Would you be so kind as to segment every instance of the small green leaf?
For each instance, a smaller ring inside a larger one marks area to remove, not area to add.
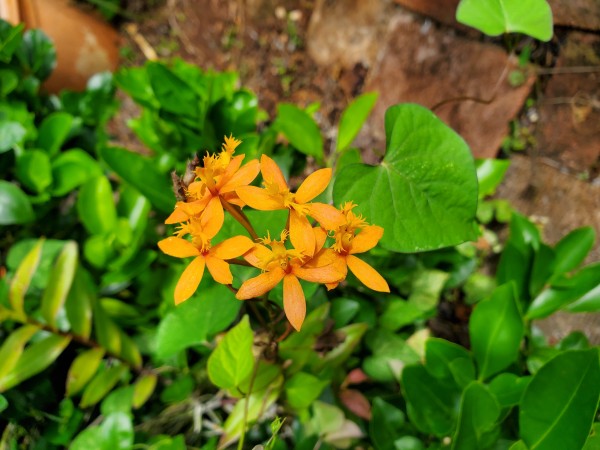
[[[397,439],[401,438],[405,433],[404,429],[405,419],[404,413],[400,409],[378,397],[373,400],[372,407],[372,417],[369,423],[369,434],[376,450],[396,450],[394,443]]]
[[[67,375],[66,384],[66,396],[71,396],[81,391],[84,387],[92,378],[97,371],[104,356],[105,352],[103,348],[93,348],[83,352],[76,357],[70,367]]]
[[[426,343],[425,352],[425,366],[428,372],[438,379],[452,379],[452,373],[450,369],[450,364],[455,360],[462,358],[471,359],[470,352],[464,348],[458,345],[440,338],[429,338]]]
[[[25,325],[12,332],[5,340],[0,349],[0,379],[1,379],[12,371],[23,352],[24,347],[34,334],[39,331],[38,327],[31,325]]]
[[[318,161],[322,161],[323,157],[323,139],[318,126],[311,116],[306,112],[292,104],[282,103],[277,104],[277,117],[273,126],[283,134],[295,148],[306,155],[315,157]]]
[[[52,188],[52,195],[57,196],[62,196],[70,192],[74,189],[80,186],[90,179],[101,176],[102,172],[98,163],[89,154],[82,150],[78,149],[75,149],[62,152],[52,161],[52,177],[53,181]]]
[[[349,323],[359,310],[360,308],[360,303],[358,301],[348,298],[344,298],[342,297],[334,299],[331,303],[331,316],[335,322],[335,327],[339,328]]]
[[[548,362],[536,373],[526,389],[520,405],[519,424],[520,436],[530,450],[578,449],[583,447],[588,436],[596,411],[600,394],[600,371],[598,349],[591,349],[582,351],[569,351],[560,354]]]
[[[122,346],[121,340],[122,334],[120,329],[106,313],[99,302],[94,302],[93,309],[94,329],[97,341],[100,345],[113,354],[120,355]]]
[[[31,73],[37,78],[41,80],[45,79],[50,75],[56,64],[56,52],[53,44],[49,37],[40,29],[31,29],[24,32],[22,43],[15,53],[17,57],[26,71]]]
[[[415,305],[421,312],[429,312],[437,306],[443,289],[450,275],[449,273],[439,270],[430,269],[419,271],[415,276],[412,282],[411,294],[408,300],[411,304]]]
[[[43,317],[50,326],[56,326],[56,319],[58,314],[65,302],[74,278],[78,263],[78,251],[77,244],[73,241],[67,241],[57,259],[51,272],[47,287],[42,297],[41,304],[41,312]]]
[[[8,406],[9,405],[7,400],[6,399],[3,395],[0,395],[0,413],[5,410]]]
[[[224,330],[235,320],[241,306],[241,302],[234,298],[228,290],[223,285],[218,285],[202,290],[190,299],[169,312],[159,324],[156,341],[156,353],[159,358],[164,358],[172,355],[188,347],[202,343],[208,340],[215,334]]]
[[[9,299],[11,307],[14,311],[22,315],[24,314],[24,298],[33,277],[38,267],[41,257],[44,238],[40,239],[28,253],[19,265],[14,277],[11,283],[9,293]]]
[[[52,176],[50,160],[47,154],[38,150],[27,150],[17,159],[16,170],[16,174],[18,178],[27,188],[36,193],[41,193],[52,184]]]
[[[342,113],[340,120],[336,148],[336,152],[341,152],[347,149],[359,132],[372,110],[377,100],[379,94],[375,92],[371,93],[366,93],[354,99]]]
[[[253,337],[252,329],[250,327],[248,316],[245,316],[236,326],[229,330],[223,339],[209,357],[207,366],[209,378],[213,384],[221,388],[228,389],[233,389],[239,386],[244,379],[250,374],[254,366],[254,357],[252,353]]]
[[[497,188],[504,178],[506,172],[510,165],[510,160],[490,159],[479,159],[475,161],[477,172],[477,176],[479,184],[479,198],[481,199],[494,194]]]
[[[0,61],[6,63],[10,62],[13,54],[20,45],[22,41],[22,37],[25,24],[23,23],[13,26],[6,22],[0,31]]]
[[[95,405],[97,403],[109,393],[127,371],[127,367],[119,364],[110,367],[97,373],[84,390],[80,403],[80,407],[84,408]]]
[[[108,179],[104,175],[91,179],[84,184],[80,189],[77,202],[77,209],[80,218],[88,232],[92,234],[102,234],[113,230],[116,224],[116,210],[113,195],[112,188]]]
[[[5,225],[24,224],[35,220],[35,215],[29,199],[25,193],[20,188],[13,184],[4,180],[0,180],[0,226]]]
[[[178,76],[171,70],[162,63],[156,62],[150,62],[146,64],[146,71],[149,82],[156,98],[159,102],[162,109],[171,113],[178,115],[184,115],[192,118],[196,118],[200,117],[200,104],[201,100],[191,86]]]
[[[149,374],[143,375],[137,380],[135,384],[133,397],[132,404],[133,408],[137,409],[141,407],[150,397],[154,391],[157,381],[157,376],[151,373]]]
[[[504,33],[513,32],[526,34],[542,41],[549,41],[553,34],[553,25],[552,12],[547,0],[460,0],[456,14],[456,18],[458,22],[471,26],[490,36],[497,36]]]
[[[554,275],[561,275],[577,268],[584,260],[594,245],[595,237],[595,232],[593,227],[584,227],[572,231],[558,242],[555,248],[555,254]]]
[[[17,362],[12,371],[0,379],[0,393],[19,384],[29,378],[43,371],[55,361],[69,343],[71,339],[69,337],[54,335],[49,335],[34,343],[27,347]]]
[[[489,385],[489,388],[496,398],[499,404],[503,407],[510,407],[519,404],[525,390],[530,382],[532,377],[528,376],[524,377],[518,377],[517,375],[510,373],[501,373],[493,379]]]
[[[391,331],[395,331],[403,327],[411,324],[425,315],[422,310],[414,304],[410,303],[403,299],[398,297],[388,296],[385,305],[385,311],[379,316],[380,324],[382,327]]]
[[[288,403],[293,409],[300,410],[307,408],[320,396],[323,389],[329,384],[329,380],[325,379],[320,379],[317,377],[308,373],[302,372],[298,372],[286,381],[284,385],[284,389]]]
[[[517,359],[521,342],[524,334],[524,326],[515,295],[515,291],[513,283],[507,283],[495,289],[491,297],[477,304],[471,316],[469,324],[469,331],[473,353],[477,362],[479,371],[479,379],[483,380],[507,367]]]
[[[21,143],[25,137],[27,132],[26,128],[21,124],[19,122],[13,121],[2,120],[0,123],[0,153],[2,153],[11,150],[15,146]]]
[[[100,426],[90,426],[83,430],[73,441],[69,447],[70,450],[128,450],[132,448],[134,440],[134,431],[131,416],[123,412],[115,412],[106,416]]]
[[[74,118],[70,113],[59,111],[46,116],[38,128],[38,132],[37,147],[45,150],[49,156],[53,156],[57,154],[68,136],[72,126]]]
[[[345,166],[337,175],[333,190],[333,197],[336,205],[350,200],[358,204],[356,212],[361,213],[370,222],[383,227],[385,231],[381,243],[387,249],[400,252],[412,252],[430,250],[458,244],[476,237],[474,222],[477,206],[477,180],[472,155],[464,140],[426,108],[413,104],[401,104],[389,108],[386,114],[387,151],[383,162],[377,166],[354,164]]]
[[[452,450],[478,450],[490,447],[498,439],[496,422],[500,414],[500,408],[493,395],[489,392],[488,388],[479,382],[474,381],[463,391],[457,428],[452,444]]]
[[[122,178],[133,186],[153,204],[158,209],[164,213],[171,213],[175,204],[175,198],[173,194],[172,187],[168,176],[160,173],[149,159],[143,156],[121,148],[113,147],[102,148],[100,152],[102,157],[110,167],[113,170]]]
[[[93,281],[90,276],[80,264],[76,270],[72,285],[66,300],[65,305],[66,314],[73,333],[86,339],[90,337],[92,326],[92,316],[93,306],[96,297],[95,288]]]

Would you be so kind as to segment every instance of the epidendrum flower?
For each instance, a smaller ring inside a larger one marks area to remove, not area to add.
[[[331,205],[309,202],[324,191],[331,180],[332,172],[330,168],[320,169],[309,175],[299,187],[295,193],[291,192],[279,167],[269,156],[261,155],[260,169],[263,179],[264,188],[252,186],[243,186],[236,188],[236,192],[241,200],[254,209],[266,211],[289,209],[289,235],[293,246],[307,256],[313,256],[316,242],[307,215],[313,217],[327,230],[333,229],[341,223],[343,219],[338,210]]]
[[[306,301],[299,279],[323,284],[336,283],[343,279],[344,275],[334,264],[334,259],[321,258],[320,265],[307,267],[312,259],[297,249],[289,249],[284,245],[288,235],[285,230],[281,235],[280,240],[272,240],[269,236],[262,240],[262,244],[257,244],[243,256],[250,264],[262,270],[261,274],[244,282],[237,292],[236,297],[241,300],[245,300],[258,297],[270,291],[283,280],[283,302],[285,315],[296,330],[300,330],[306,314]],[[323,246],[327,235],[320,227],[310,229],[316,247],[313,253],[317,253]]]
[[[203,159],[203,166],[195,169],[197,179],[188,185],[186,194],[188,198],[186,202],[178,202],[174,211],[164,223],[170,224],[182,222],[201,213],[213,198],[219,198],[220,202],[225,202],[239,206],[244,206],[244,202],[240,200],[235,191],[239,187],[249,185],[259,173],[260,167],[258,160],[253,160],[241,167],[245,155],[232,156],[241,141],[231,137],[225,137],[221,152],[216,155],[206,155]]]
[[[227,260],[241,256],[253,247],[253,242],[246,236],[237,236],[227,239],[216,245],[212,246],[211,241],[222,227],[224,216],[219,199],[215,197],[208,204],[200,218],[192,217],[182,225],[175,236],[169,237],[158,242],[159,248],[166,254],[180,258],[195,257],[181,275],[175,289],[174,298],[176,305],[190,298],[197,289],[200,283],[206,267],[216,282],[230,286],[233,282],[233,277]],[[187,234],[191,235],[191,241],[179,237]]]

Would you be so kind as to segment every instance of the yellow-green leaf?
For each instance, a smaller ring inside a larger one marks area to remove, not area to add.
[[[20,314],[24,314],[23,304],[25,294],[28,288],[39,263],[41,256],[43,243],[44,239],[40,239],[30,252],[25,257],[17,270],[10,286],[9,297],[10,304],[13,309]]]
[[[127,367],[123,365],[115,365],[107,369],[98,373],[86,387],[83,393],[80,405],[83,408],[94,405],[97,403],[109,393],[119,381],[123,375],[127,371]]]
[[[80,265],[76,271],[74,279],[65,304],[66,315],[71,327],[71,331],[75,334],[89,339],[92,328],[92,310],[96,295],[94,285],[89,274]]]
[[[121,331],[121,347],[120,356],[125,360],[130,363],[135,367],[141,367],[142,363],[142,358],[139,350],[136,344],[128,335]]]
[[[113,354],[120,355],[122,346],[121,339],[122,334],[119,328],[106,313],[98,301],[94,305],[94,327],[96,338],[99,344]]]
[[[77,356],[71,365],[67,375],[66,386],[66,396],[70,396],[79,392],[92,378],[98,369],[105,353],[104,349],[100,348],[93,348],[83,352]]]
[[[68,241],[59,255],[49,277],[48,284],[41,301],[41,309],[42,315],[48,324],[52,326],[56,326],[56,318],[58,313],[65,303],[68,294],[71,287],[77,266],[78,254],[77,244],[73,241]]]
[[[142,376],[137,380],[135,384],[132,404],[134,408],[138,408],[142,406],[148,399],[151,396],[155,389],[157,381],[157,376],[154,374],[148,374]]]
[[[13,369],[21,355],[26,344],[39,329],[35,326],[31,325],[26,325],[19,328],[11,333],[0,348],[0,380]]]

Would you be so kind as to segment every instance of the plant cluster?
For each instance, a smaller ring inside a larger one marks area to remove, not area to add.
[[[0,123],[2,262],[0,277],[0,445],[15,448],[130,449],[240,448],[295,449],[373,448],[377,449],[592,449],[598,446],[599,351],[578,331],[554,343],[538,332],[534,321],[562,310],[576,313],[600,310],[600,264],[582,265],[596,238],[591,227],[574,230],[553,247],[543,242],[537,226],[499,201],[487,199],[501,181],[508,163],[492,160],[474,162],[466,143],[426,108],[406,103],[389,108],[385,116],[386,153],[380,165],[364,165],[352,143],[378,97],[368,93],[355,99],[341,116],[333,153],[325,155],[323,138],[312,116],[318,105],[303,108],[281,103],[273,120],[258,108],[256,95],[238,87],[236,74],[207,72],[179,60],[151,63],[93,79],[85,92],[46,96],[38,88],[54,62],[52,47],[41,33],[1,24]],[[128,124],[153,155],[147,156],[112,145],[106,124],[116,110],[115,88],[120,88],[140,106],[140,116]],[[501,249],[485,223],[510,222],[510,237]],[[485,258],[499,252],[498,266],[493,277],[481,271]]]

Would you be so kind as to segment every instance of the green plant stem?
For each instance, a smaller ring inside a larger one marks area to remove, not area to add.
[[[262,357],[262,351],[255,363],[249,385],[248,392],[245,398],[244,410],[242,426],[242,430],[238,444],[237,450],[243,450],[243,449],[247,427],[248,414],[250,398],[255,380],[258,372],[259,362]]]
[[[242,210],[230,204],[219,197],[222,205],[224,209],[232,215],[249,233],[253,240],[258,241],[259,237],[248,219]]]

